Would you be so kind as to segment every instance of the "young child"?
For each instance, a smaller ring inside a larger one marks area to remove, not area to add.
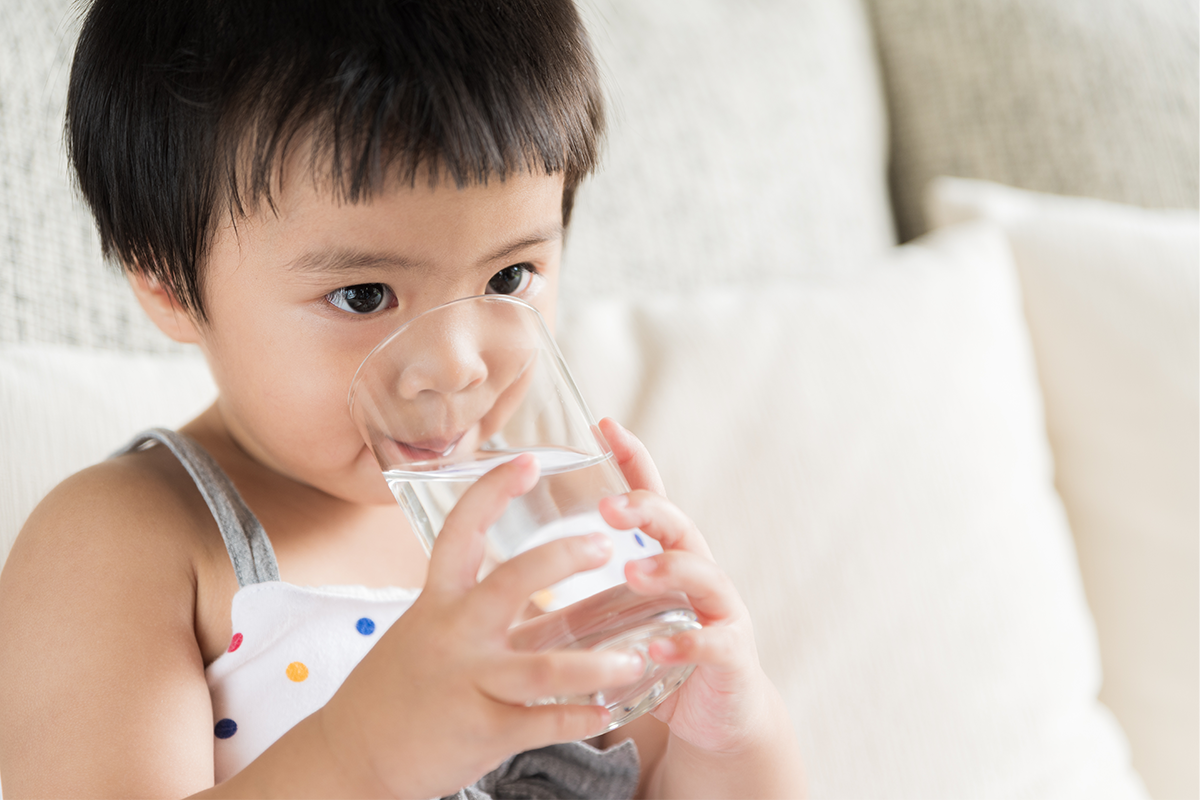
[[[747,611],[692,523],[664,497],[655,468],[637,439],[609,419],[601,426],[634,492],[605,500],[601,513],[617,528],[639,527],[662,542],[664,554],[628,565],[627,580],[638,594],[685,591],[705,627],[652,645],[655,662],[698,664],[691,678],[654,712],[586,744],[610,718],[601,706],[525,704],[549,695],[586,693],[633,680],[644,666],[632,653],[514,653],[504,634],[533,591],[605,562],[611,548],[604,536],[571,537],[533,549],[476,582],[483,533],[508,503],[536,481],[536,463],[521,457],[480,478],[456,506],[427,561],[349,416],[345,395],[356,367],[375,344],[410,317],[449,300],[491,292],[521,296],[553,323],[561,250],[576,188],[596,163],[604,112],[588,41],[570,0],[284,0],[251,2],[97,0],[86,15],[72,70],[67,116],[70,155],[108,254],[119,259],[146,314],[171,338],[201,348],[220,392],[213,406],[177,432],[155,431],[57,487],[29,517],[0,578],[0,768],[7,796],[434,797],[801,796],[798,746],[780,699],[760,668]]]

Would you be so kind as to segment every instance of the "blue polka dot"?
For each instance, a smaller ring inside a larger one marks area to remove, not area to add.
[[[220,739],[227,739],[233,736],[237,731],[237,723],[230,719],[226,718],[217,722],[214,729],[215,736]]]
[[[644,548],[646,546],[644,541],[639,533],[634,533],[634,537],[636,541],[639,546]]]
[[[364,617],[359,619],[356,624],[356,628],[360,634],[367,636],[373,634],[376,626],[372,619]]]

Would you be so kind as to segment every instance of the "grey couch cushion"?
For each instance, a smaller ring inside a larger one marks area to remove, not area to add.
[[[1183,0],[870,0],[891,110],[893,198],[902,240],[926,230],[920,199],[928,181],[939,174],[975,178],[1056,194],[1088,196],[1148,207],[1197,207],[1200,169],[1197,3]]]

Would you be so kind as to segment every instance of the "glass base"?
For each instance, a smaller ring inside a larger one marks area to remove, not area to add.
[[[694,665],[658,665],[649,658],[648,647],[652,641],[701,627],[683,594],[674,592],[652,597],[637,596],[623,584],[557,611],[539,616],[510,629],[509,642],[514,649],[530,652],[583,649],[636,651],[642,655],[645,665],[643,675],[632,683],[590,694],[542,698],[534,704],[603,704],[613,716],[605,731],[612,730],[653,709],[681,685],[694,669]]]

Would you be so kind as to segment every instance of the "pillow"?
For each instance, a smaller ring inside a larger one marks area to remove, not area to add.
[[[26,517],[45,494],[69,475],[108,456],[144,428],[158,426],[176,428],[210,405],[216,393],[205,362],[197,356],[159,356],[126,354],[40,345],[9,345],[0,348],[0,498],[0,567]]]
[[[752,612],[762,664],[785,698],[805,755],[813,797],[1040,798],[1145,797],[1120,728],[1096,698],[1100,683],[1097,646],[1061,504],[1055,493],[1038,389],[1010,254],[1001,232],[987,226],[969,225],[946,230],[899,249],[857,274],[831,279],[567,304],[560,316],[562,350],[594,412],[616,417],[644,440],[663,474],[669,495],[695,519]]]
[[[611,100],[606,150],[597,175],[581,187],[568,238],[562,282],[564,296],[614,295],[634,289],[687,289],[838,269],[876,255],[894,243],[886,180],[886,112],[869,24],[862,0],[809,0],[799,3],[730,3],[724,0],[581,0],[579,4],[600,62],[602,81]]]
[[[1150,207],[1196,208],[1200,200],[1200,91],[1198,10],[1196,2],[1109,0],[957,0],[869,0],[891,113],[893,199],[902,241],[929,228],[921,206],[926,183],[937,175],[956,175],[1058,194],[1087,196]]]
[[[1056,481],[1074,532],[1086,589],[1097,624],[1105,677],[1100,697],[1117,715],[1130,737],[1134,762],[1155,797],[1194,797],[1200,794],[1200,551],[1200,214],[1184,211],[1154,211],[1099,201],[1045,195],[977,181],[942,179],[932,184],[929,218],[936,224],[981,217],[1003,226],[1015,254],[1032,341],[1045,398],[1047,425],[1057,467]]]

